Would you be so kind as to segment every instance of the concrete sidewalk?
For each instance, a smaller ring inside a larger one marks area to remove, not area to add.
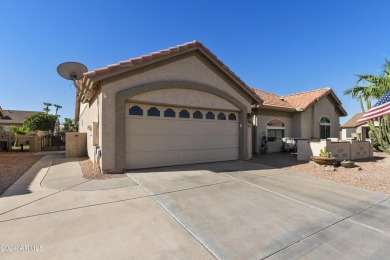
[[[36,163],[21,177],[0,196],[0,215],[13,210],[33,202],[63,191],[99,191],[124,188],[137,185],[134,181],[129,178],[121,178],[102,180],[91,180],[85,179],[82,175],[82,170],[77,158],[65,158],[64,152],[49,152],[42,155],[46,155]]]
[[[212,255],[194,238],[185,230],[140,187],[129,178],[93,181],[83,179],[77,162],[73,159],[66,159],[62,154],[51,154],[45,156],[30,169],[0,197],[0,240],[3,247],[0,253],[0,259],[126,259],[133,258],[137,259],[148,258],[213,259]]]

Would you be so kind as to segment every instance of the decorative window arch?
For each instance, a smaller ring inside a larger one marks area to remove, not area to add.
[[[228,120],[232,121],[236,121],[236,115],[234,113],[230,113],[228,117]]]
[[[143,109],[141,107],[137,106],[132,106],[129,110],[129,115],[143,116]]]
[[[170,108],[167,108],[164,112],[164,117],[172,117],[172,118],[176,117],[176,114],[174,110]]]
[[[179,118],[190,118],[190,114],[189,114],[188,110],[183,109],[183,111],[182,109],[179,113]]]
[[[160,117],[160,111],[159,109],[155,107],[152,107],[148,109],[147,114],[148,116],[159,117]]]
[[[219,119],[217,120],[226,120],[226,115],[222,112],[219,113],[217,118]]]
[[[193,113],[193,118],[196,119],[203,119],[203,115],[202,112],[201,112],[198,110]]]
[[[269,142],[280,140],[284,137],[285,127],[285,126],[284,122],[278,119],[273,119],[267,122],[267,138]]]
[[[206,115],[206,119],[213,119],[211,120],[215,119],[215,116],[213,112],[209,111]]]
[[[331,122],[328,117],[321,117],[320,122],[320,139],[325,139],[330,138],[330,132]]]

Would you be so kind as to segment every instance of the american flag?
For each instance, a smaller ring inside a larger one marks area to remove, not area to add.
[[[380,117],[385,115],[390,114],[390,91],[389,91],[370,109],[357,121],[357,124]]]

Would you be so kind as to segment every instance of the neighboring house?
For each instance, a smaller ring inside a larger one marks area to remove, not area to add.
[[[28,111],[8,110],[3,110],[0,106],[0,131],[10,131],[10,130],[9,126],[13,125],[19,127],[23,126],[24,121],[28,116],[39,113],[41,112],[36,111]]]
[[[331,88],[324,88],[283,96],[255,89],[256,94],[264,101],[261,105],[253,109],[255,116],[253,135],[254,135],[254,142],[253,146],[256,152],[260,151],[261,140],[264,132],[268,140],[268,148],[270,152],[276,152],[281,150],[282,140],[283,137],[292,137],[298,139],[317,139],[338,138],[340,126],[339,121],[341,116],[348,115],[342,106],[341,102]]]
[[[346,140],[352,139],[356,139],[364,141],[370,138],[369,135],[369,131],[370,129],[366,121],[360,124],[357,124],[357,120],[359,120],[364,114],[362,111],[361,113],[357,113],[352,117],[344,124],[340,127],[341,131],[341,139]],[[379,121],[374,121],[374,125],[377,126],[379,125]]]
[[[114,64],[87,72],[77,85],[82,89],[77,92],[76,117],[79,121],[79,132],[87,132],[87,148],[89,157],[100,164],[102,171],[116,171],[120,170],[195,163],[245,159],[252,158],[252,127],[250,123],[252,105],[260,104],[261,100],[256,94],[214,55],[198,41],[189,43]]]

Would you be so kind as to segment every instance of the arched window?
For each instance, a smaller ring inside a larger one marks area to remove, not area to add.
[[[129,115],[133,115],[142,116],[143,114],[143,109],[141,107],[137,106],[132,106],[129,110]]]
[[[160,117],[160,112],[156,107],[152,107],[147,111],[147,115],[150,116],[156,117]]]
[[[206,119],[215,119],[215,116],[213,112],[209,111],[206,115]]]
[[[226,115],[222,112],[221,111],[218,115],[218,120],[226,120]]]
[[[236,121],[236,115],[234,113],[230,113],[228,117],[228,120],[232,121]]]
[[[176,114],[174,110],[170,108],[167,108],[164,112],[164,117],[174,117],[172,118],[176,117]]]
[[[195,111],[193,114],[193,118],[196,119],[203,119],[203,115],[202,112],[198,111]]]
[[[179,114],[179,118],[190,118],[190,115],[188,111],[184,109],[180,111]]]
[[[271,119],[267,124],[267,137],[268,141],[273,142],[271,141],[281,140],[284,136],[285,127],[284,122],[278,119]]]
[[[331,123],[329,119],[330,118],[325,117],[321,117],[320,122],[320,139],[326,139],[330,137],[330,127]]]

